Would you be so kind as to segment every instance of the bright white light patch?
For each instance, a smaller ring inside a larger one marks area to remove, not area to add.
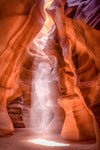
[[[47,146],[53,146],[51,147],[58,146],[69,146],[69,144],[60,143],[46,140],[44,139],[36,139],[32,140],[29,140],[27,141],[35,144],[37,144]]]

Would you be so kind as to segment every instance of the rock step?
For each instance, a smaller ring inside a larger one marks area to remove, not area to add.
[[[25,124],[23,120],[23,98],[22,97],[18,97],[18,98],[13,101],[13,102],[9,104],[7,108],[8,110],[9,115],[12,121],[15,128],[25,128]]]

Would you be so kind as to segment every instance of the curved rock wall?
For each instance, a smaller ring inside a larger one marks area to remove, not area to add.
[[[99,49],[100,43],[99,45],[100,32],[87,25],[84,21],[80,20],[75,20],[70,18],[66,16],[65,11],[64,12],[65,5],[64,1],[57,1],[55,0],[47,11],[54,21],[55,22],[58,35],[59,43],[62,50],[63,59],[64,63],[62,67],[58,68],[59,82],[59,88],[63,91],[61,95],[63,95],[59,98],[58,102],[65,111],[66,115],[65,121],[62,129],[62,133],[61,134],[63,138],[76,140],[87,139],[95,138],[95,135],[97,135],[97,140],[100,140],[99,133],[96,133],[100,130],[99,129],[95,127],[97,123],[91,110],[91,107],[95,106],[95,105],[100,103],[99,98],[99,93],[98,93],[100,88],[99,83],[100,77],[99,54]],[[55,48],[56,50],[54,51],[59,51],[59,49]],[[84,119],[82,119],[82,116],[84,116]],[[58,60],[58,65],[59,63],[59,58]],[[88,130],[88,133],[85,132]]]
[[[99,41],[100,37],[99,24],[99,0],[94,1],[86,0],[87,1],[79,0],[78,1],[72,0],[56,0],[52,3],[51,7],[46,10],[52,19],[51,21],[47,19],[47,27],[42,29],[47,31],[40,33],[36,39],[40,39],[36,42],[43,47],[40,47],[40,49],[33,44],[33,48],[29,48],[29,46],[33,41],[37,34],[43,26],[45,18],[43,7],[43,0],[38,0],[10,1],[0,0],[0,12],[1,10],[0,19],[0,70],[1,68],[0,77],[0,95],[1,93],[0,102],[0,136],[13,132],[14,128],[7,112],[7,104],[11,103],[13,99],[22,95],[24,99],[24,106],[30,106],[32,77],[34,79],[33,73],[34,69],[40,61],[45,60],[44,54],[41,53],[41,48],[47,56],[54,56],[57,58],[58,78],[59,76],[58,84],[60,92],[60,96],[58,102],[65,112],[65,120],[62,128],[61,135],[64,139],[79,140],[94,139],[95,135],[99,144],[100,142],[100,130],[98,124],[100,125],[99,113],[100,97],[99,90],[100,92],[100,57],[99,48],[100,46]],[[48,36],[43,39],[44,33]],[[40,60],[38,59],[38,55],[40,56]],[[53,128],[49,128],[50,132]],[[47,42],[44,42],[47,37]],[[48,6],[50,5],[48,0]],[[56,111],[53,109],[54,113]]]
[[[75,19],[79,19],[83,20],[88,24],[98,30],[100,30],[100,12],[99,14],[100,10],[100,4],[99,0],[84,0],[86,1],[82,0],[77,0],[79,1],[71,0],[67,0],[65,7],[65,11],[67,12],[67,10],[69,13],[68,12],[68,16]],[[70,9],[70,10],[69,12],[68,9]]]
[[[23,63],[26,50],[26,47],[31,43],[33,39],[40,30],[42,27],[44,23],[45,17],[43,10],[43,5],[44,1],[39,1],[41,0],[36,1],[28,0],[22,1],[18,0],[20,1],[10,1],[0,1],[0,9],[2,13],[1,12],[0,17],[1,17],[0,22],[1,38],[0,43],[0,71],[1,69],[0,78],[0,91],[1,95],[0,100],[0,115],[1,113],[0,122],[0,135],[5,135],[3,134],[11,133],[14,129],[11,121],[8,115],[6,108],[7,99],[11,96],[15,94],[19,87],[19,77],[22,66]]]

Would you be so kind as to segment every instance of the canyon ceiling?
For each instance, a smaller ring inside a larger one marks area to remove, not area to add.
[[[55,117],[56,115],[59,119],[52,122],[51,127],[46,127],[52,132],[59,132],[62,138],[72,140],[79,140],[96,139],[99,145],[100,143],[100,51],[100,5],[99,0],[53,0],[4,0],[0,0],[0,136],[4,136],[13,133],[15,127],[27,127],[28,114],[28,108],[30,112],[32,93],[34,93],[34,87],[32,87],[35,81],[35,72],[38,68],[40,72],[39,76],[41,76],[42,69],[37,67],[42,62],[41,66],[45,63],[45,67],[49,68],[48,63],[51,67],[51,75],[50,77],[51,81],[49,85],[52,89],[49,96],[51,100],[48,105],[51,109]],[[53,128],[55,121],[57,124],[55,128]],[[38,92],[42,89],[38,86]],[[27,114],[23,117],[23,113]]]

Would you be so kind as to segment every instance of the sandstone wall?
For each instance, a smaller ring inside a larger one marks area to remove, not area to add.
[[[95,105],[99,105],[100,101],[99,91],[100,89],[99,82],[100,82],[99,49],[100,44],[99,43],[100,35],[100,31],[94,29],[86,24],[84,21],[71,19],[68,15],[71,10],[70,9],[67,15],[67,11],[65,14],[65,8],[66,2],[64,1],[56,1],[56,0],[52,3],[51,7],[47,9],[48,14],[52,17],[56,26],[56,35],[53,33],[56,37],[55,42],[52,40],[50,45],[54,55],[58,58],[58,71],[59,79],[59,87],[61,90],[61,96],[58,100],[58,102],[64,110],[66,114],[65,122],[64,123],[61,134],[63,138],[76,140],[87,139],[95,138],[95,134],[98,142],[99,143],[100,135],[100,133],[99,128],[96,128],[97,124],[95,117],[97,118],[94,112],[94,115],[91,108],[95,106]],[[62,57],[62,62],[59,58],[60,57]],[[54,44],[59,46],[54,46]],[[61,52],[61,48],[62,50],[62,55]],[[84,18],[84,17],[82,19],[86,20]],[[99,7],[98,5],[97,8]],[[49,40],[48,43],[50,42]],[[47,52],[48,54],[48,49]]]
[[[0,122],[0,135],[5,135],[3,134],[11,133],[14,129],[11,121],[8,115],[6,107],[7,105],[7,101],[8,97],[10,101],[15,97],[15,98],[20,95],[18,92],[22,93],[20,88],[19,90],[19,84],[20,86],[19,80],[20,72],[22,68],[25,54],[26,52],[26,47],[31,43],[33,39],[40,30],[42,27],[44,23],[45,17],[43,10],[43,4],[44,2],[39,0],[37,1],[27,0],[23,1],[17,0],[19,1],[2,1],[4,0],[0,1],[0,11],[1,9],[0,18],[0,31],[1,35],[0,46],[0,71],[1,69],[0,78],[0,96],[1,94],[0,101],[0,115],[1,113]],[[13,96],[10,99],[9,97]]]

